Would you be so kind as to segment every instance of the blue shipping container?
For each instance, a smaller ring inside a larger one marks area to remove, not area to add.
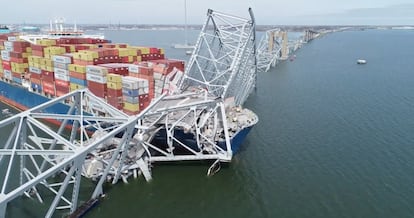
[[[22,83],[22,79],[21,78],[13,77],[12,76],[12,81],[16,83],[21,85]]]
[[[85,80],[80,79],[76,78],[70,77],[70,83],[72,83],[80,85],[86,87],[87,85],[87,81]]]
[[[32,81],[31,85],[32,89],[38,91],[42,91],[42,86],[39,84],[33,83]]]
[[[128,96],[137,97],[139,94],[138,89],[132,89],[122,88],[122,94]]]

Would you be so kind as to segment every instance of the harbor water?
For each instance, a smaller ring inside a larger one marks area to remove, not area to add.
[[[367,30],[339,32],[326,35],[307,44],[297,51],[295,60],[283,62],[268,72],[259,74],[257,88],[244,105],[257,113],[261,120],[252,130],[230,165],[223,166],[219,173],[212,177],[206,177],[208,163],[176,164],[155,165],[153,169],[153,180],[149,184],[142,178],[119,184],[105,186],[107,197],[86,216],[91,218],[116,217],[198,217],[282,217],[286,218],[307,217],[359,217],[363,218],[394,217],[414,217],[414,209],[411,205],[414,200],[414,82],[414,50],[414,30]],[[187,58],[184,51],[170,48],[171,44],[180,43],[182,31],[106,31],[105,36],[113,41],[165,47],[167,57]],[[13,214],[7,216],[34,217],[35,205],[23,209],[12,203]],[[357,65],[357,59],[367,59],[367,65]]]

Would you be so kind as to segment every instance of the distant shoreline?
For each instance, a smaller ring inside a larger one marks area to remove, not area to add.
[[[311,29],[316,31],[337,30],[354,30],[377,29],[414,29],[414,25],[257,25],[256,28],[257,31],[266,31],[272,29],[279,28],[286,31],[297,32],[301,32],[305,30]],[[92,31],[115,30],[184,30],[184,25],[161,25],[153,24],[155,25],[145,24],[120,24],[116,25],[100,24],[78,24],[77,27],[85,31]],[[50,25],[46,24],[10,24],[5,26],[7,26],[14,30],[18,30],[22,28],[27,26],[36,27],[43,29],[48,29]],[[188,25],[187,28],[189,30],[200,30],[202,27],[202,25]],[[71,23],[66,25],[71,26]]]

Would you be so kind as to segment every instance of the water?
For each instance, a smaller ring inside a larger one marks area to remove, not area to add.
[[[153,168],[153,181],[147,184],[142,178],[126,184],[108,185],[106,189],[108,196],[98,207],[89,213],[87,217],[287,217],[414,217],[414,209],[411,205],[414,200],[414,102],[414,65],[413,60],[414,32],[405,30],[393,31],[368,30],[370,31],[342,32],[327,35],[306,45],[296,53],[297,57],[293,62],[284,62],[269,72],[259,74],[257,91],[251,95],[245,105],[259,114],[260,122],[253,129],[244,143],[242,151],[234,158],[233,162],[211,178],[206,177],[207,164],[192,164],[158,165]],[[116,42],[155,39],[154,33],[159,37],[154,43],[166,44],[180,43],[180,33],[157,31],[143,32],[113,32],[109,38]],[[172,50],[166,49],[167,57],[186,58],[181,50]],[[365,65],[356,65],[356,59],[363,58],[369,62]]]

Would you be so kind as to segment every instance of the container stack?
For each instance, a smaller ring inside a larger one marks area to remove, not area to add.
[[[133,63],[139,61],[141,61],[141,50],[138,49],[133,47],[129,47],[131,48],[118,48],[119,56],[120,58],[122,63]]]
[[[164,59],[165,55],[164,54],[164,49],[157,48],[151,47],[135,47],[141,50],[141,61],[146,61],[155,60]]]
[[[56,91],[56,96],[61,96],[66,94],[70,92],[70,79],[69,66],[72,62],[72,57],[69,55],[56,55],[52,57],[54,64],[55,85]]]
[[[1,53],[0,54],[0,78],[4,78],[4,72],[3,63],[3,59]],[[5,40],[1,38],[0,37],[0,51],[4,50],[4,42],[7,40]],[[1,34],[0,36],[1,37]]]
[[[70,80],[70,91],[78,90],[79,89],[83,89],[87,87],[86,72],[86,66],[74,64],[70,64],[68,65]]]
[[[34,44],[19,40],[16,35],[0,35],[0,49],[1,53],[0,64],[0,76],[9,82],[27,85],[23,79],[30,80],[31,84],[30,90],[50,97],[61,96],[78,89],[88,88],[92,93],[106,101],[114,107],[131,115],[135,115],[148,106],[153,98],[175,89],[184,69],[184,61],[174,60],[164,60],[164,49],[151,47],[131,46],[124,44],[112,44],[107,40],[84,38],[40,39]]]
[[[87,86],[90,91],[97,96],[104,99],[107,95],[107,79],[108,69],[104,67],[100,66],[91,65],[87,65],[86,68],[86,72]]]
[[[99,66],[107,68],[109,74],[110,73],[117,74],[123,76],[127,76],[129,73],[129,68],[130,64],[122,63],[110,63],[106,64],[100,64],[96,66]]]
[[[10,60],[10,52],[6,50],[1,50],[2,70],[3,68],[3,78],[9,81],[13,80],[12,79],[11,67]]]
[[[129,76],[130,76],[147,80],[148,82],[148,96],[150,99],[154,98],[154,89],[155,85],[154,80],[154,71],[152,65],[154,64],[147,62],[142,62],[132,65],[129,66]]]
[[[56,40],[48,39],[37,40],[37,44],[31,44],[32,55],[28,57],[29,70],[31,85],[32,90],[36,92],[44,94],[50,97],[55,96],[56,90],[55,91],[54,72],[54,68],[53,61],[50,57],[55,54],[58,54],[64,51],[56,47]],[[46,55],[49,58],[45,58],[45,53]]]
[[[7,41],[4,42],[4,47],[6,52],[8,52],[10,68],[12,75],[12,81],[17,84],[22,84],[22,79],[23,79],[27,76],[29,67],[28,64],[28,56],[29,56],[31,52],[30,43],[23,41],[18,41],[18,39],[14,36],[10,36]]]
[[[120,110],[122,110],[124,105],[123,103],[122,92],[122,76],[117,74],[111,73],[110,72],[107,76],[107,102],[111,105]]]
[[[122,84],[123,106],[123,110],[126,114],[130,115],[134,115],[138,114],[140,110],[139,105],[139,86],[142,85],[142,81],[138,78],[127,76],[123,77],[122,78]]]

